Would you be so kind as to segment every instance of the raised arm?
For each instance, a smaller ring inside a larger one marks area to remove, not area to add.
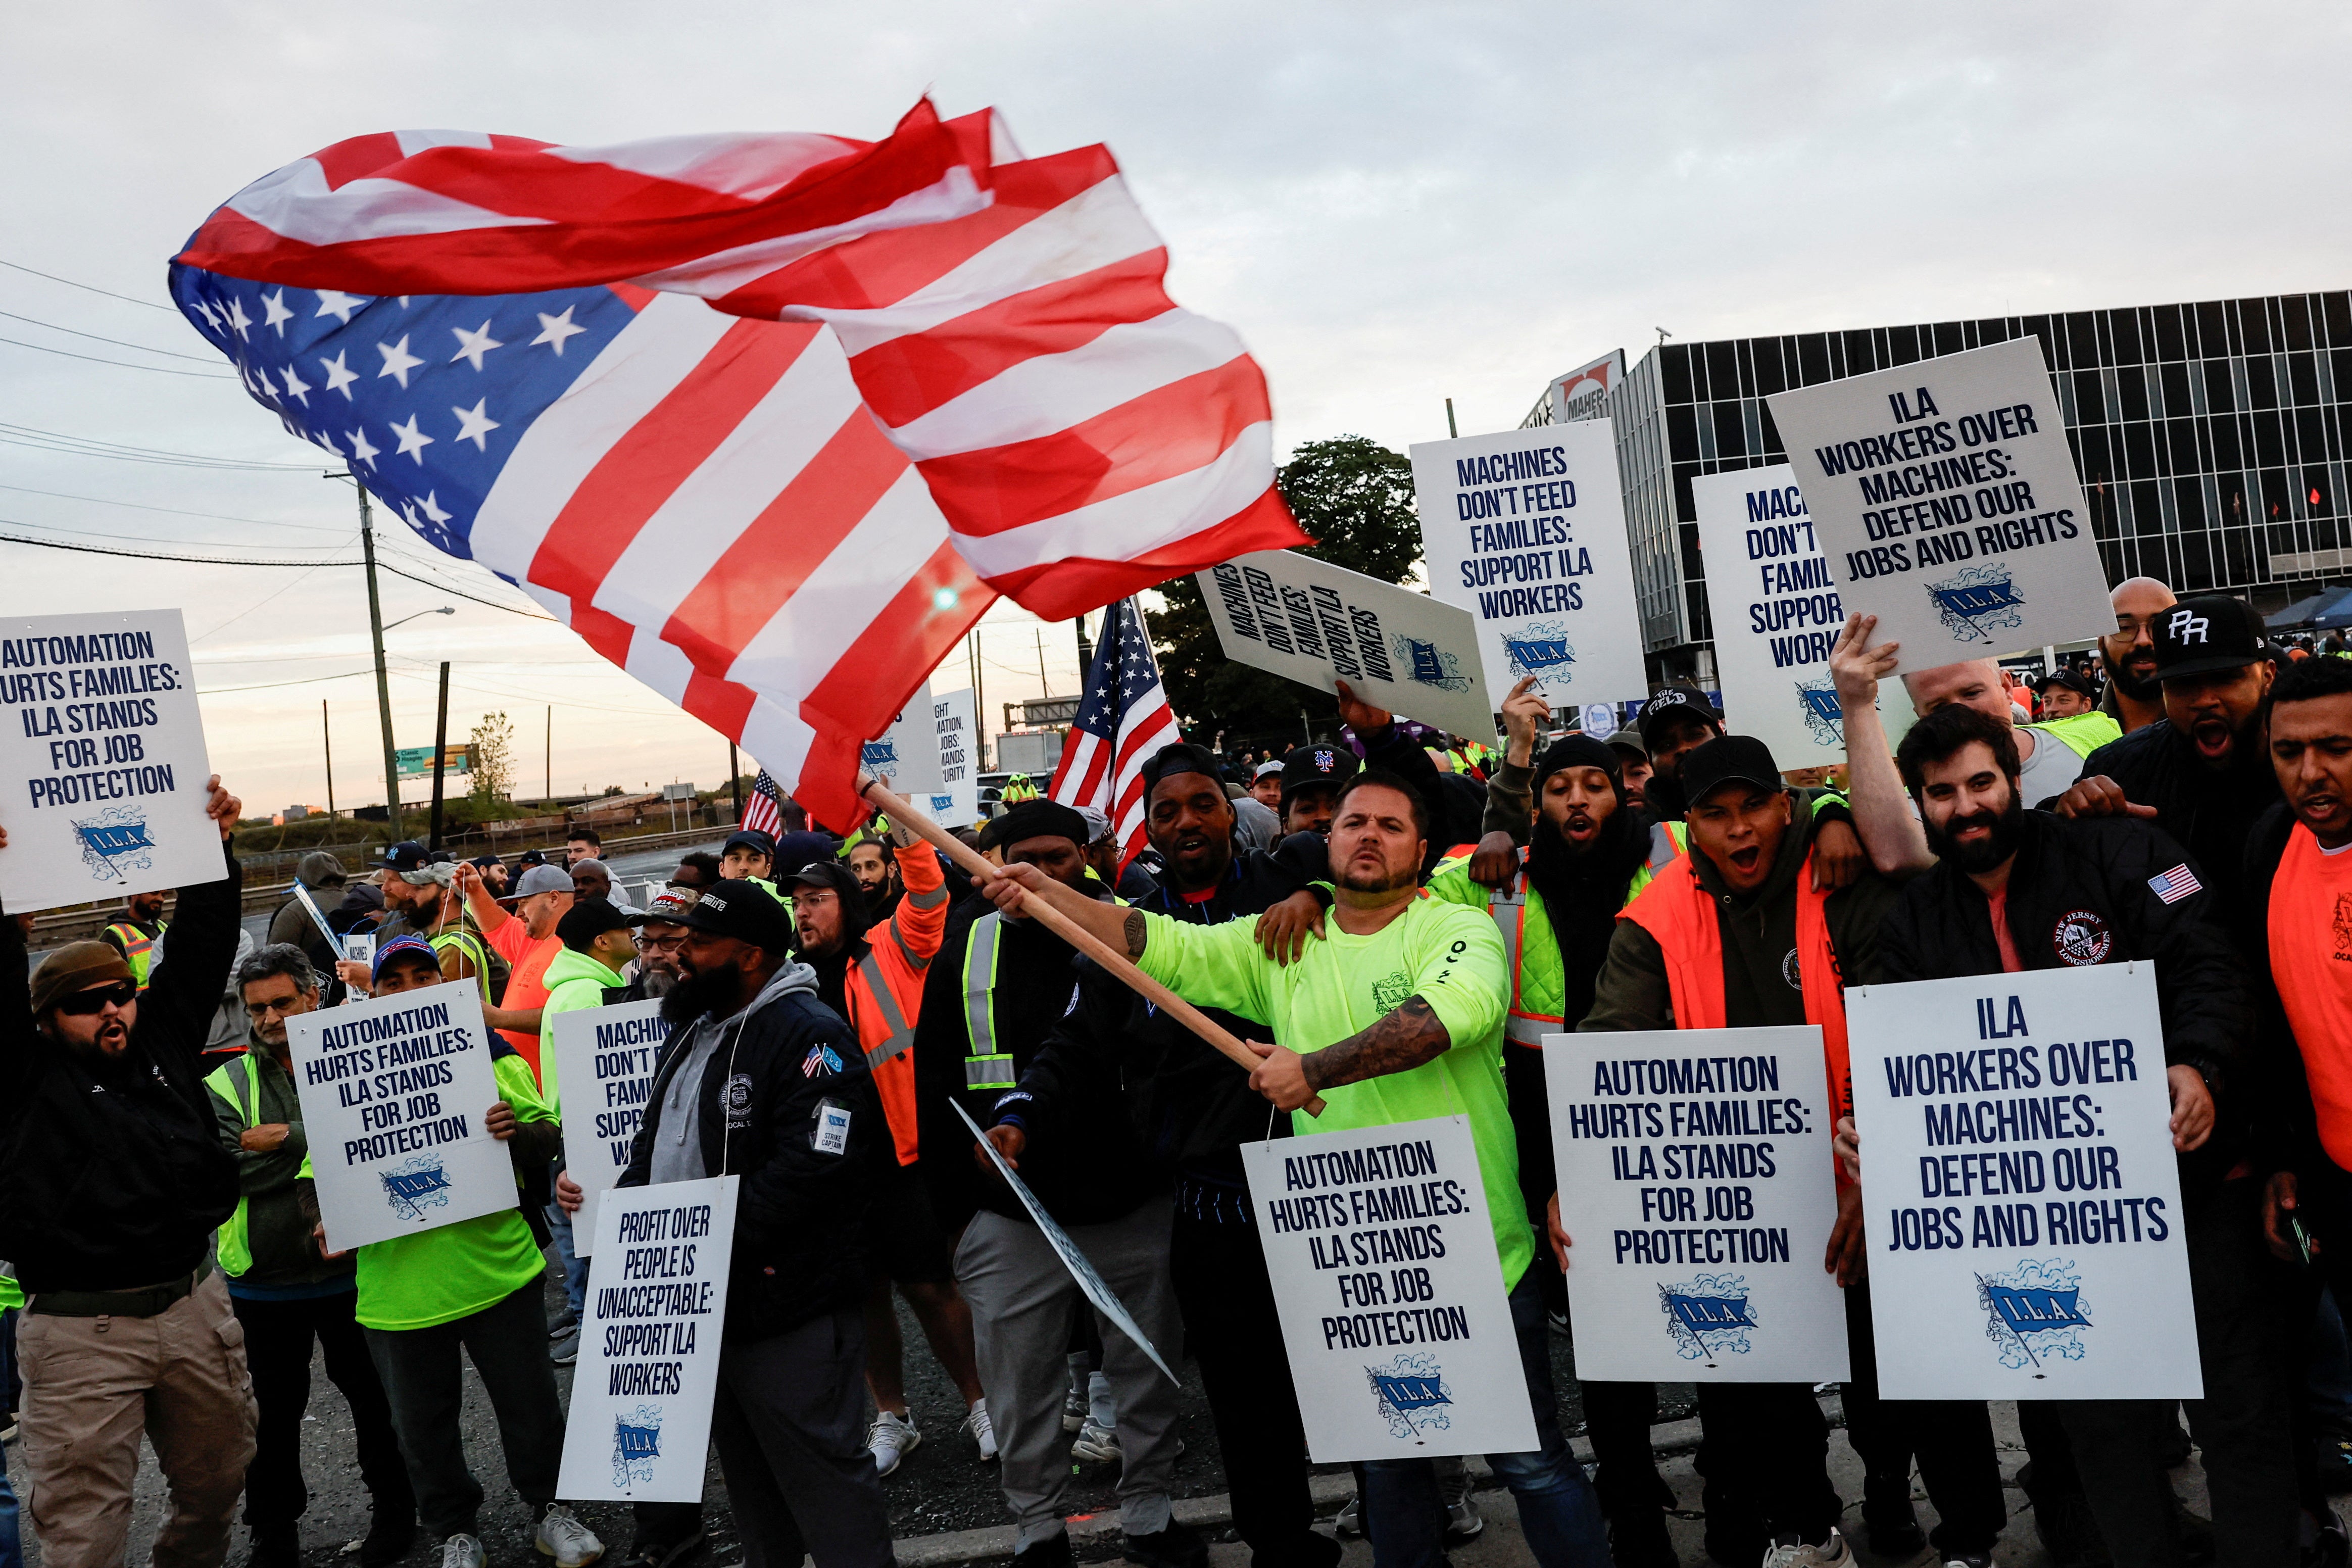
[[[1923,871],[1935,863],[1922,826],[1904,789],[1876,704],[1880,683],[1894,668],[1901,647],[1896,642],[1868,646],[1876,617],[1851,615],[1833,646],[1830,661],[1832,677],[1840,700],[1848,763],[1847,797],[1856,830],[1875,868],[1885,876],[1906,876]]]
[[[475,926],[486,939],[514,917],[501,908],[483,879],[479,868],[467,862],[460,862],[456,868],[457,882],[462,891]]]

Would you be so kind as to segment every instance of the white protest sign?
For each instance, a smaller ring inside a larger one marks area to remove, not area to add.
[[[2198,1399],[2202,1394],[2155,975],[2148,963],[2096,964],[1850,989],[1846,993],[1878,1367],[1888,1399]],[[2089,952],[2113,938],[2091,915],[2064,937]]]
[[[1531,1450],[1537,1442],[1530,1403],[1467,1117],[1455,1116],[1241,1145],[1242,1154],[1311,1454],[1317,1463]]]
[[[1480,677],[1475,628],[1466,614],[1436,599],[1287,551],[1248,553],[1195,575],[1225,658],[1329,693],[1344,679],[1357,694],[1378,708],[1481,741],[1495,733],[1494,711]]]
[[[563,1012],[554,1016],[551,1040],[561,1096],[566,1171],[586,1195],[574,1219],[573,1234],[576,1255],[592,1257],[599,1198],[625,1170],[650,1095],[656,1055],[669,1033],[659,997],[643,1001]]]
[[[1035,1198],[1033,1193],[987,1139],[961,1103],[950,1101],[972,1132],[979,1148],[986,1152],[1000,1178],[1009,1185],[1087,1300],[1147,1355],[1173,1384],[1182,1384],[1082,1250]]]
[[[1822,1030],[1809,1026],[1547,1035],[1542,1042],[1563,1228],[1573,1240],[1568,1280],[1579,1376],[1601,1380],[1713,1383],[1844,1381],[1850,1373],[1843,1293],[1822,1263],[1837,1209]]]
[[[866,769],[877,777],[887,776],[894,792],[903,795],[925,795],[942,788],[932,700],[927,679],[909,698],[882,737],[864,742],[861,760]]]
[[[2113,628],[2108,589],[2040,341],[2029,338],[1771,395],[1767,399],[1847,611],[1877,616],[1876,639],[1901,641],[1900,669],[1911,670],[2089,637]]]
[[[1696,512],[1726,720],[1732,731],[1763,740],[1784,770],[1835,763],[1845,757],[1843,718],[1829,672],[1829,655],[1845,620],[1843,605],[1790,466],[1780,465],[1695,477],[1690,483]]]
[[[937,822],[952,826],[968,825],[981,820],[978,778],[979,724],[973,691],[968,688],[933,697],[931,702],[941,786],[929,796],[929,816]]]
[[[740,1176],[730,1175],[663,1184],[612,1189],[597,1210],[595,1240],[557,1490],[565,1499],[698,1503],[703,1496],[711,1413],[717,1386]]]
[[[1410,448],[1431,593],[1475,616],[1489,708],[1497,709],[1517,679],[1532,674],[1554,708],[1643,698],[1648,690],[1612,424],[1597,419],[1413,446]]]
[[[0,824],[8,831],[9,851],[0,858],[0,900],[16,913],[219,880],[226,871],[218,827],[205,814],[209,761],[182,616],[177,609],[12,618],[0,622],[0,705],[14,711],[0,726]]]
[[[327,1242],[336,1252],[511,1208],[519,1202],[515,1174],[506,1146],[484,1129],[484,1113],[499,1099],[478,992],[471,984],[446,984],[296,1016],[287,1020],[293,1069]]]

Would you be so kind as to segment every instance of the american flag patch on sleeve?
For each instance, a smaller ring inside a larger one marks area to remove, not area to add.
[[[2193,871],[2184,863],[2149,879],[2147,883],[2164,903],[2173,904],[2189,896],[2202,890],[2202,885]]]

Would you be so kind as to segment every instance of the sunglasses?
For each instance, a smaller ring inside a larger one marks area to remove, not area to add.
[[[56,1011],[75,1016],[95,1015],[110,1004],[119,1006],[128,1006],[137,998],[137,985],[126,979],[109,985],[68,993],[55,1004]]]

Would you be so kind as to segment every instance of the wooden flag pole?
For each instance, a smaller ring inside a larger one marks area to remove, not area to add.
[[[1255,1071],[1262,1058],[1223,1027],[1041,898],[1024,899],[1024,910],[1091,958],[1096,963],[1173,1017],[1244,1070]],[[904,824],[980,881],[994,880],[1000,868],[877,781],[867,782],[861,795],[896,824]],[[1311,1115],[1320,1116],[1325,1107],[1319,1095],[1305,1106]]]

